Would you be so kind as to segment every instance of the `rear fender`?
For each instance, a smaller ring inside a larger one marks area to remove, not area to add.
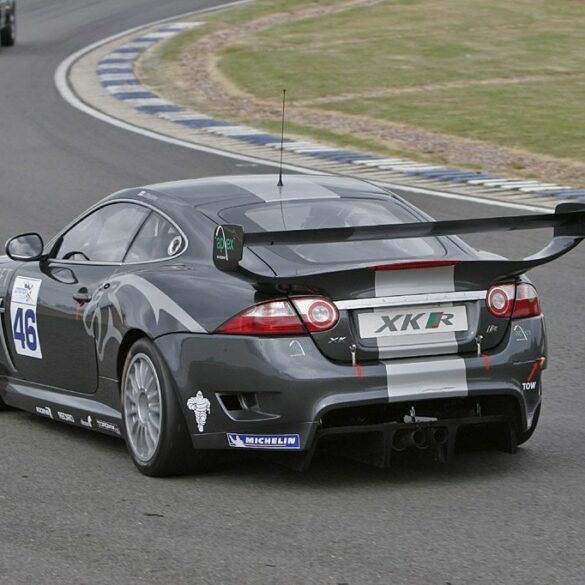
[[[193,333],[208,334],[236,313],[255,303],[260,295],[256,290],[227,275],[226,282],[219,286],[213,269],[194,271],[187,267],[170,266],[156,271],[121,274],[116,275],[96,291],[91,300],[84,308],[83,321],[87,334],[94,337],[99,368],[101,376],[118,379],[118,357],[122,343],[128,332],[136,330],[153,339],[172,333]]]

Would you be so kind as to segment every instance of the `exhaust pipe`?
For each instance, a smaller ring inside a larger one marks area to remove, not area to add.
[[[411,446],[415,446],[420,449],[427,447],[426,434],[422,429],[417,429],[413,431],[398,432],[394,437],[392,444],[392,448],[397,451],[402,451]]]
[[[448,439],[448,430],[444,428],[436,428],[431,430],[431,440],[434,445],[443,445],[447,443]]]

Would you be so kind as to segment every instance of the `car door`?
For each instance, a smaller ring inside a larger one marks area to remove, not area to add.
[[[91,331],[87,329],[83,319],[83,309],[100,287],[107,285],[107,281],[118,268],[131,242],[150,212],[148,208],[129,202],[113,202],[100,207],[83,217],[58,238],[50,258],[43,262],[24,263],[16,272],[9,296],[11,334],[11,348],[15,364],[21,377],[28,381],[66,390],[89,394],[96,391],[98,383],[98,368],[95,341]]]

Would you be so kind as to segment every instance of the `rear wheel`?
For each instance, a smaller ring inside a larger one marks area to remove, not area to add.
[[[2,46],[13,46],[16,41],[16,16],[14,8],[7,17],[7,22],[3,29],[0,32],[0,42]]]
[[[124,434],[129,452],[136,466],[143,474],[151,476],[164,476],[187,473],[203,466],[203,456],[193,449],[184,417],[176,398],[170,374],[156,347],[149,339],[139,339],[131,348],[126,359],[122,377],[122,401]]]

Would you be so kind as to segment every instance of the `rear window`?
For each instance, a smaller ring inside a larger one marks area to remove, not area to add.
[[[243,225],[244,229],[249,232],[332,228],[407,223],[419,220],[406,209],[395,202],[369,199],[337,199],[299,200],[236,207],[224,210],[220,215],[226,222]],[[278,254],[288,256],[290,252],[310,263],[345,263],[350,262],[396,260],[419,258],[440,257],[445,255],[445,249],[436,238],[412,238],[405,239],[294,245],[294,246],[275,246],[270,249]]]

